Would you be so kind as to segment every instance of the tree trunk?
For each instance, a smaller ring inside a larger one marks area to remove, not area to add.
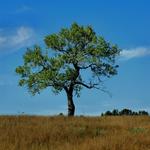
[[[68,91],[67,93],[68,105],[68,116],[74,116],[75,110],[75,106],[73,102],[73,96],[72,92]]]

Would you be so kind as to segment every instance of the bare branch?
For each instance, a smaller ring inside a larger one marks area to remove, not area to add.
[[[94,63],[91,64],[87,66],[79,67],[81,69],[87,69],[94,66],[98,66]]]
[[[96,84],[89,83],[89,85],[82,82],[76,81],[75,84],[78,84],[83,86],[89,89],[95,88],[99,89],[99,88],[95,86],[100,85],[98,84],[94,83]]]
[[[91,65],[80,67],[80,69],[89,69],[87,68],[92,67],[93,64],[89,64]]]

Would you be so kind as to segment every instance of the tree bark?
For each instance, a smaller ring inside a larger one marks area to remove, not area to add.
[[[75,110],[75,106],[73,100],[73,92],[72,91],[68,91],[67,93],[68,107],[68,116],[74,116]]]

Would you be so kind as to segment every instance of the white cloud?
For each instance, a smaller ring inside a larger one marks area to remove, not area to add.
[[[6,29],[3,29],[0,33],[0,54],[4,53],[8,53],[13,52],[21,48],[30,46],[35,40],[35,33],[33,29],[29,27],[22,26],[15,29],[16,30],[12,29],[10,30]]]
[[[126,60],[134,58],[142,57],[150,55],[150,48],[142,47],[136,47],[138,48],[129,49],[125,49],[121,51],[121,58]]]

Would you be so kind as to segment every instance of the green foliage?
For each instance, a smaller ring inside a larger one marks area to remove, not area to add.
[[[51,34],[45,37],[44,41],[48,50],[44,53],[41,47],[36,46],[32,49],[28,48],[23,58],[24,60],[24,64],[16,68],[16,72],[20,75],[21,78],[18,85],[22,86],[26,85],[29,91],[33,94],[38,93],[42,90],[48,87],[52,87],[52,89],[56,94],[63,90],[69,91],[71,88],[77,96],[80,96],[80,92],[83,86],[90,89],[93,88],[98,88],[101,83],[102,79],[106,77],[110,77],[117,74],[117,69],[118,65],[115,65],[115,59],[118,55],[120,51],[116,45],[112,45],[108,42],[102,37],[97,36],[91,26],[86,26],[86,27],[78,25],[77,23],[73,23],[70,28],[63,28],[59,33],[55,34]],[[89,81],[83,79],[83,73],[88,70],[88,76],[91,77]],[[52,49],[55,55],[52,55],[51,51]]]
[[[147,131],[146,130],[145,128],[141,128],[137,127],[138,128],[130,128],[129,131],[134,134],[139,134]]]

